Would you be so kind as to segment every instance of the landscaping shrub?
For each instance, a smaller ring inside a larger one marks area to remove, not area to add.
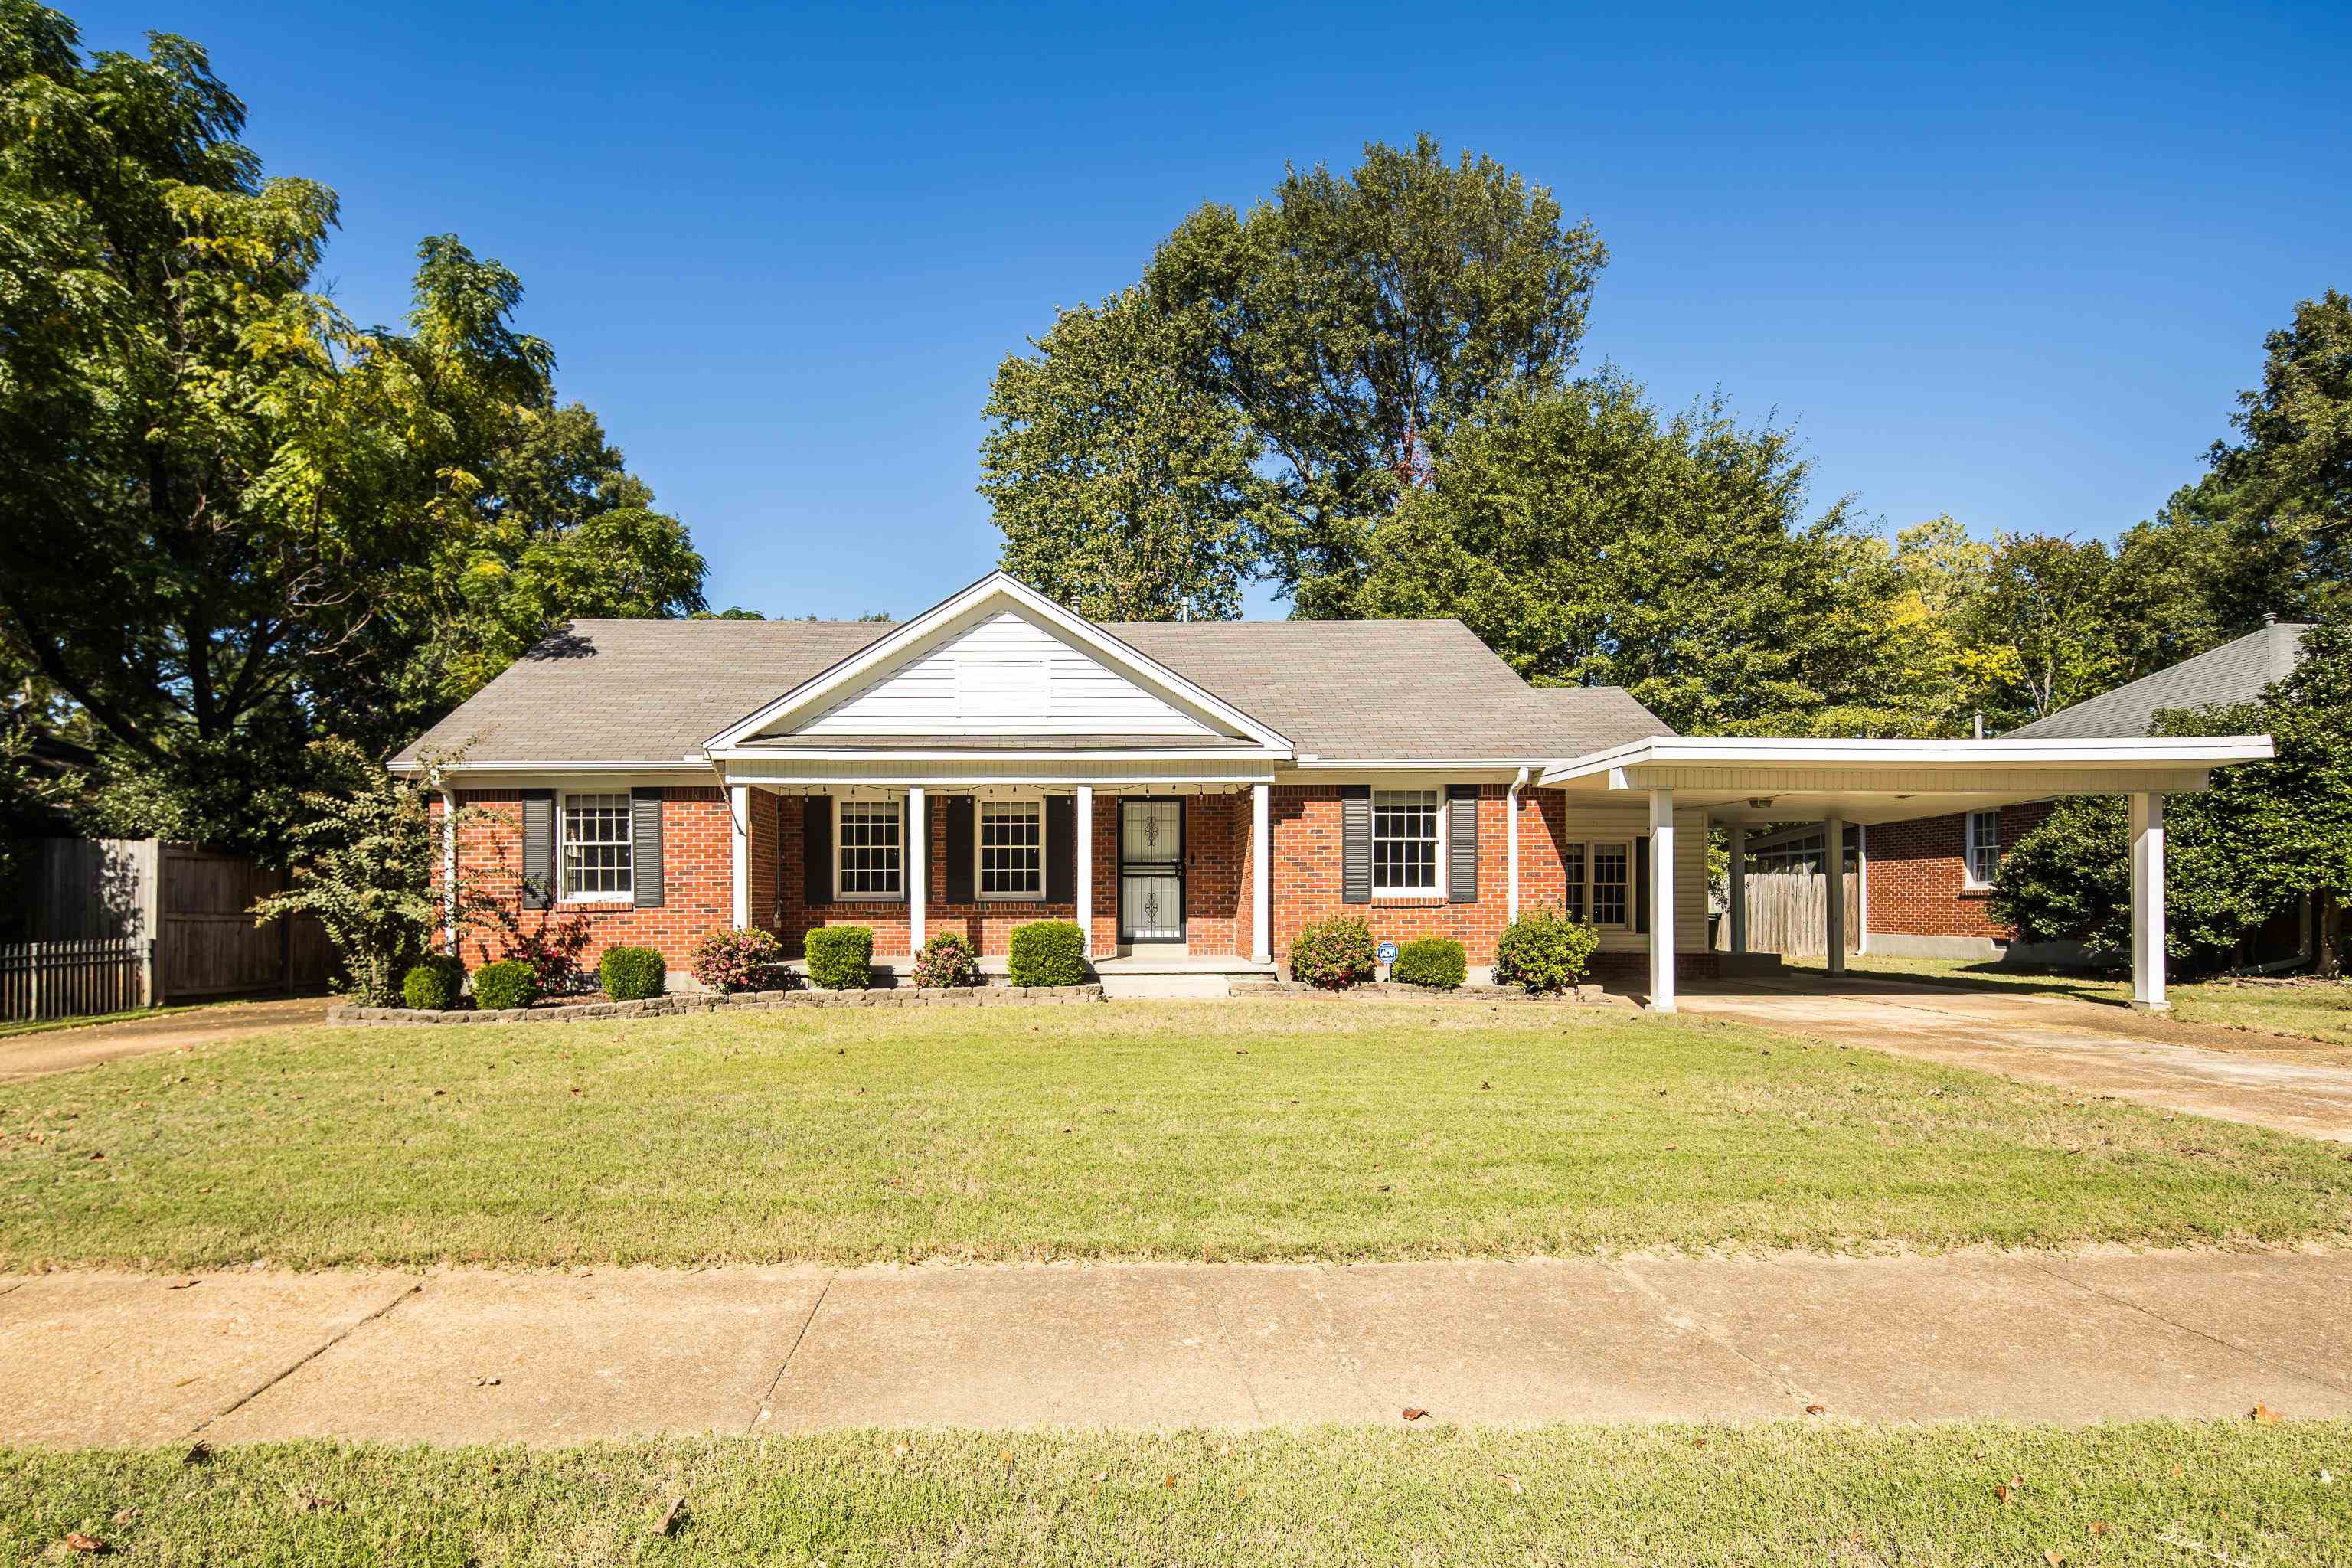
[[[407,971],[403,983],[403,995],[408,1008],[423,1010],[446,1010],[457,1005],[466,975],[461,960],[446,955],[432,955]]]
[[[1599,934],[1593,927],[1551,909],[1528,911],[1507,927],[1497,942],[1495,974],[1497,984],[1519,985],[1531,994],[1556,994],[1576,984],[1589,973],[1591,961],[1599,945]]]
[[[659,952],[646,947],[620,946],[606,950],[598,965],[599,981],[605,994],[616,1002],[651,998],[662,994],[666,984],[667,962]]]
[[[958,932],[942,931],[929,937],[914,961],[913,982],[918,988],[969,987],[982,984],[977,954],[969,940]]]
[[[874,936],[872,930],[858,925],[816,928],[805,935],[805,952],[812,984],[832,990],[865,989],[870,982]]]
[[[1015,927],[1011,939],[1008,963],[1010,983],[1016,986],[1060,986],[1084,984],[1087,978],[1083,931],[1074,921],[1038,921]]]
[[[754,927],[741,930],[726,929],[713,931],[701,940],[691,952],[690,972],[698,982],[712,990],[724,993],[785,988],[782,943],[770,931]]]
[[[495,1010],[527,1007],[538,999],[541,994],[537,981],[530,966],[519,961],[504,960],[485,964],[474,971],[472,978],[476,1005],[480,1008]]]
[[[1413,940],[1401,945],[1391,976],[1398,982],[1442,990],[1452,990],[1464,984],[1467,974],[1466,958],[1463,943],[1452,938],[1433,937]]]
[[[1376,952],[1372,935],[1362,919],[1352,916],[1336,916],[1304,927],[1294,940],[1288,959],[1296,981],[1337,990],[1370,978],[1375,971]]]

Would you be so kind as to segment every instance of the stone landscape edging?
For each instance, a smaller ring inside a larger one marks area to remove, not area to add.
[[[887,1007],[1086,1004],[1104,1000],[1100,984],[1047,987],[991,986],[944,988],[904,988],[831,991],[818,988],[732,993],[681,993],[625,1002],[603,1001],[514,1009],[420,1009],[337,1005],[329,1008],[326,1020],[331,1024],[434,1026],[530,1022],[566,1023],[713,1013],[750,1009],[869,1006]]]

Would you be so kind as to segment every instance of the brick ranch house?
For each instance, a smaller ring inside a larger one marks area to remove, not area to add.
[[[1705,862],[1710,823],[1888,813],[1899,791],[1940,790],[1955,801],[2032,798],[2063,779],[2071,792],[2200,788],[2210,767],[2269,752],[2267,738],[2019,748],[2009,743],[1684,740],[1620,689],[1533,689],[1457,621],[1094,624],[1000,571],[904,623],[581,620],[531,651],[393,761],[395,771],[436,770],[445,873],[588,921],[591,956],[616,943],[656,947],[683,986],[693,944],[717,928],[765,926],[794,954],[812,928],[853,923],[875,930],[877,970],[898,973],[930,932],[961,931],[997,973],[1015,926],[1044,918],[1075,919],[1112,993],[1221,994],[1234,978],[1273,974],[1302,925],[1341,911],[1361,914],[1380,940],[1455,936],[1477,973],[1490,967],[1498,933],[1523,908],[1561,908],[1600,928],[1600,976],[1638,981],[1654,1009],[1672,1010],[1676,977],[1710,977]]]
[[[1991,886],[2005,850],[2047,816],[2053,802],[2047,798],[1957,813],[1854,826],[1847,837],[1848,865],[1859,872],[1858,950],[1891,956],[2062,961],[2083,956],[2068,943],[2045,951],[2021,943],[1990,911]],[[2295,668],[2309,624],[2270,620],[2245,636],[2010,731],[2008,740],[2055,742],[2141,737],[2151,733],[2158,712],[2252,702]],[[2249,937],[2250,962],[2284,962],[2311,952],[2311,910],[2300,907]],[[1819,828],[1794,828],[1747,840],[1751,857],[1807,856],[1818,867],[1823,840]]]

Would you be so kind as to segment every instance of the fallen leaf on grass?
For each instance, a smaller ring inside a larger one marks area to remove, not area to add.
[[[1811,1415],[1821,1415],[1826,1414],[1826,1405],[1816,1403],[1807,1405],[1804,1408],[1805,1414]]]
[[[100,1554],[108,1552],[110,1548],[105,1541],[77,1531],[67,1533],[62,1543],[71,1552],[89,1554]]]
[[[2283,1419],[2281,1415],[2264,1404],[2258,1403],[2249,1413],[2248,1419],[2258,1424],[2276,1424]]]
[[[654,1526],[654,1531],[656,1535],[666,1537],[671,1535],[685,1517],[687,1501],[685,1497],[681,1496],[673,1500],[663,1512]]]
[[[1177,1479],[1175,1475],[1170,1474],[1165,1477],[1164,1485],[1164,1489],[1174,1489],[1177,1485]]]
[[[2008,1484],[1996,1484],[1992,1489],[1997,1500],[2004,1505],[2008,1503],[2011,1498],[2012,1489]]]
[[[1705,1450],[1708,1446],[1708,1439],[1703,1436],[1693,1439],[1693,1446],[1695,1449]]]
[[[1425,1418],[1428,1414],[1426,1410],[1419,1407],[1406,1407],[1402,1412],[1402,1418],[1407,1422],[1414,1422]]]
[[[2044,1550],[2042,1555],[2045,1562],[2052,1568],[2062,1568],[2066,1560],[2063,1553],[2053,1548]]]
[[[200,1439],[193,1444],[183,1456],[182,1462],[184,1466],[193,1466],[206,1462],[213,1457],[214,1449],[208,1441]]]
[[[2088,1533],[2095,1539],[2105,1535],[2110,1528],[2105,1521],[2093,1521],[2087,1527]]]
[[[1496,1479],[1507,1485],[1514,1495],[1523,1495],[1524,1489],[1521,1479],[1516,1475],[1505,1473],[1496,1475]]]
[[[301,1514],[329,1510],[338,1506],[335,1500],[306,1492],[294,1492],[291,1497],[293,1511]]]

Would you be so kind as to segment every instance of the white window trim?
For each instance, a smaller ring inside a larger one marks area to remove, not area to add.
[[[840,819],[845,797],[836,795],[830,796],[833,816],[832,837],[833,901],[841,902],[905,902],[908,858],[906,806],[903,797],[877,801],[863,799],[845,802],[865,807],[880,806],[896,807],[899,826],[899,889],[884,892],[851,892],[844,890],[844,856],[845,849]]]
[[[554,841],[556,903],[560,905],[635,907],[635,885],[634,798],[627,790],[559,790],[555,803]],[[629,891],[623,892],[574,893],[566,890],[569,845],[568,805],[575,796],[618,797],[627,803],[629,833],[625,841],[629,853]]]
[[[1635,862],[1637,840],[1630,837],[1624,838],[1606,837],[1584,840],[1584,920],[1598,931],[1632,931],[1638,928],[1637,900],[1640,871]],[[1595,889],[1601,886],[1621,886],[1624,889],[1626,917],[1622,921],[1601,921],[1595,918]],[[1627,874],[1623,884],[1601,884],[1597,879],[1597,851],[1602,847],[1622,848]]]
[[[1035,903],[1045,901],[1048,880],[1045,806],[1042,795],[1021,795],[1009,797],[979,797],[973,802],[971,884],[976,902]],[[1034,813],[1037,825],[1038,841],[1037,884],[1034,892],[986,892],[982,874],[983,823],[988,806],[1025,806]]]
[[[1962,872],[1964,891],[1989,891],[1993,884],[1991,880],[1979,878],[1976,868],[1978,845],[1977,826],[1979,816],[1990,816],[1994,819],[1992,846],[1997,860],[2000,853],[2000,823],[1998,811],[1981,811],[1972,810],[1963,814],[1964,834]]]
[[[1447,899],[1450,895],[1448,850],[1451,835],[1450,814],[1453,803],[1442,783],[1433,789],[1429,786],[1412,785],[1373,788],[1370,806],[1372,828],[1367,852],[1375,868],[1374,900],[1378,900],[1424,901]],[[1379,795],[1404,794],[1436,794],[1436,808],[1434,814],[1435,850],[1433,884],[1426,888],[1383,887],[1377,883],[1377,857]]]

